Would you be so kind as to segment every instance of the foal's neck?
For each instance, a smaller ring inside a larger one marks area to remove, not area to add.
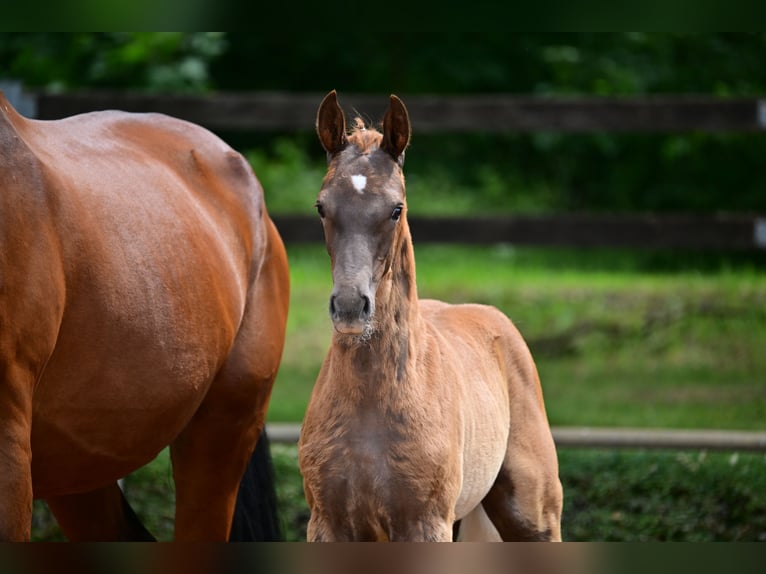
[[[376,308],[375,332],[380,336],[380,343],[384,345],[387,338],[395,338],[405,333],[411,334],[419,318],[419,309],[417,293],[414,253],[410,236],[406,221],[402,220],[402,232],[395,241],[391,251],[390,268],[382,280],[376,294]]]
[[[374,326],[372,333],[362,341],[349,349],[352,368],[364,382],[365,387],[385,393],[390,386],[404,383],[407,379],[412,357],[414,356],[417,333],[417,326],[420,320],[415,271],[415,262],[411,239],[405,220],[401,220],[402,230],[394,244],[391,252],[390,267],[380,282],[376,295]]]

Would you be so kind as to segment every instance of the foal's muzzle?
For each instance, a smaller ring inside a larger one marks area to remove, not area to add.
[[[373,303],[370,296],[361,293],[355,288],[346,288],[344,289],[335,289],[330,298],[329,307],[330,315],[336,330],[341,333],[357,335],[362,334],[369,325],[373,310]]]

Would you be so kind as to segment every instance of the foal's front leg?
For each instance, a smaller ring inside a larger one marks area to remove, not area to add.
[[[335,534],[330,526],[328,521],[319,517],[316,513],[312,512],[307,527],[307,542],[333,542],[350,541],[349,537],[340,537]]]
[[[401,531],[394,531],[389,539],[393,542],[453,542],[453,522],[436,518],[434,519],[417,521],[411,524],[405,529]]]
[[[451,520],[438,518],[405,521],[385,527],[379,525],[361,524],[354,524],[353,519],[331,521],[313,511],[307,527],[307,542],[385,541],[396,542],[451,542],[453,538],[453,526]],[[333,524],[343,524],[343,527],[333,527]]]

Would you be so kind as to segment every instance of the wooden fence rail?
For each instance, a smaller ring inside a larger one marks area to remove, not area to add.
[[[742,431],[654,429],[570,427],[552,427],[552,433],[557,447],[570,448],[638,449],[705,450],[725,451],[766,452],[766,432]],[[268,423],[266,429],[271,442],[285,444],[295,444],[298,440],[301,426],[296,423]]]
[[[448,132],[523,132],[546,131],[571,132],[670,132],[693,131],[718,132],[763,132],[766,128],[766,99],[750,98],[721,98],[709,96],[680,95],[629,97],[535,97],[504,94],[457,96],[399,94],[406,100],[414,130],[419,133]],[[314,93],[248,92],[213,93],[208,95],[139,93],[126,91],[88,91],[58,94],[39,92],[31,95],[31,105],[39,119],[54,119],[89,111],[107,109],[162,112],[195,122],[214,130],[235,131],[313,131],[317,107],[324,94]],[[338,94],[346,110],[357,110],[372,120],[381,119],[388,101],[386,95],[356,94]]]
[[[591,247],[603,246],[654,249],[718,250],[737,250],[742,251],[766,249],[766,216],[739,214],[700,215],[611,214],[549,214],[545,215],[514,215],[491,217],[408,217],[415,243],[507,244],[548,246]],[[273,219],[286,243],[307,242],[319,242],[323,240],[322,229],[317,217],[313,216],[274,214]]]
[[[414,129],[419,132],[522,132],[546,130],[565,132],[613,131],[620,132],[732,131],[758,133],[766,131],[766,99],[678,95],[635,97],[532,97],[503,94],[463,96],[405,95]],[[503,243],[545,246],[659,248],[710,250],[766,250],[766,215],[742,214],[700,216],[686,215],[644,215],[555,214],[551,215],[460,218],[410,218],[416,242]],[[167,113],[221,131],[313,131],[316,110],[323,93],[248,92],[199,94],[159,94],[124,91],[85,91],[69,93],[25,92],[18,83],[3,83],[0,87],[24,114],[50,120],[88,111],[107,109]],[[322,241],[320,226],[313,217],[281,215],[274,218],[286,242]],[[340,94],[346,110],[358,109],[371,119],[380,119],[388,102],[385,94]]]

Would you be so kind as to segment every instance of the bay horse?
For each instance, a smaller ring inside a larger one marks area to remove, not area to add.
[[[408,226],[403,164],[411,133],[409,115],[403,102],[392,94],[379,132],[356,119],[353,131],[347,133],[344,113],[333,90],[323,99],[317,114],[317,133],[329,161],[316,204],[330,257],[333,285],[328,307],[334,329],[331,345],[316,380],[304,418],[299,444],[299,463],[310,512],[307,534],[308,541],[450,541],[457,522],[460,540],[561,540],[562,498],[557,459],[535,363],[520,333],[506,316],[493,307],[473,304],[453,305],[417,297],[413,244]]]
[[[176,497],[175,540],[227,541],[240,480],[260,434],[283,348],[289,292],[287,259],[283,243],[267,212],[260,184],[244,158],[203,127],[163,115],[102,111],[47,122],[21,117],[0,93],[0,540],[29,540],[33,498],[44,498],[69,540],[117,540],[149,537],[123,497],[117,480],[152,460],[165,446],[170,446]]]

